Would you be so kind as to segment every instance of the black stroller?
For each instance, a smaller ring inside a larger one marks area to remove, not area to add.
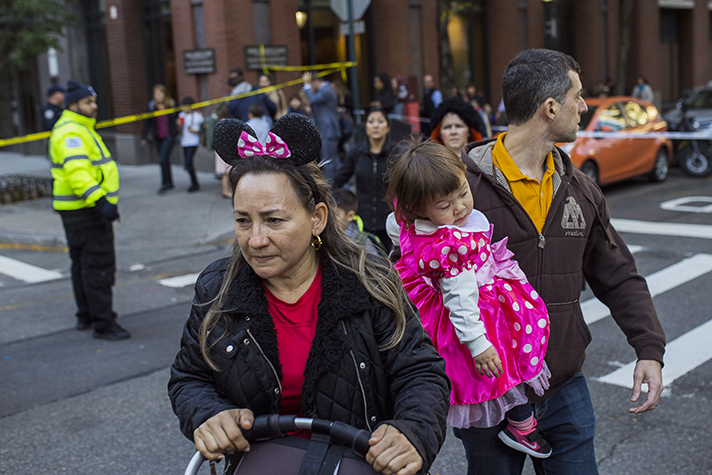
[[[234,469],[226,467],[228,473],[239,475],[272,474],[289,475],[373,475],[377,473],[364,458],[369,449],[370,434],[364,430],[357,429],[344,423],[292,416],[266,415],[255,418],[252,429],[243,433],[251,445],[250,451],[244,454]],[[185,475],[196,475],[205,458],[197,451],[184,471]],[[301,429],[310,430],[312,435],[310,440],[286,435]]]

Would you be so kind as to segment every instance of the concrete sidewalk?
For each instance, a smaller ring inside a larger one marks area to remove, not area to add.
[[[190,184],[188,175],[180,166],[173,166],[173,178],[177,189],[165,195],[158,195],[157,191],[160,186],[160,171],[157,164],[136,166],[119,165],[120,178],[119,209],[121,220],[114,225],[117,250],[128,247],[148,250],[153,249],[192,247],[232,239],[234,227],[231,212],[231,202],[220,195],[221,184],[212,173],[198,172],[201,190],[190,194],[186,192]],[[52,210],[50,197],[38,200],[0,206],[0,244],[17,244],[62,247],[67,244],[60,216]],[[9,152],[0,152],[0,175],[18,174],[50,177],[48,158],[40,155],[25,155]]]

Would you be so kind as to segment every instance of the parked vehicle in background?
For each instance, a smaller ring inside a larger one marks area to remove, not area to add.
[[[712,128],[712,80],[707,85],[696,89],[687,99],[683,99],[686,107],[686,111],[692,118],[696,119],[699,125],[699,130],[705,131]],[[664,119],[670,124],[676,124],[681,122],[682,111],[678,100],[678,104],[672,109],[664,113]]]
[[[712,174],[712,140],[705,140],[673,139],[674,153],[674,160],[687,175],[694,177],[705,177]],[[690,111],[688,102],[680,99],[677,104],[674,110],[677,114],[669,114],[672,120],[677,120],[677,122],[669,122],[669,126],[670,130],[678,132],[705,132],[697,118]],[[706,130],[712,137],[712,127],[709,122]],[[708,94],[712,101],[712,89]]]
[[[574,142],[558,145],[569,154],[573,163],[596,183],[603,185],[646,174],[651,182],[661,182],[667,178],[670,158],[672,157],[672,143],[669,139],[657,137],[645,138],[632,138],[628,134],[647,134],[653,132],[663,132],[667,130],[667,124],[653,104],[643,100],[625,96],[585,99],[589,110],[582,115],[579,127],[580,131],[611,133],[601,138],[581,136]]]

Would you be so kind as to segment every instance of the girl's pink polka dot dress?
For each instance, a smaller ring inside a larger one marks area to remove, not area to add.
[[[416,234],[414,226],[402,229],[400,235],[401,259],[396,265],[410,298],[419,310],[424,327],[447,364],[446,371],[452,382],[451,405],[477,404],[495,400],[488,408],[497,407],[495,412],[503,414],[508,408],[506,401],[495,401],[520,383],[528,383],[539,393],[548,388],[547,375],[544,362],[549,334],[549,321],[546,306],[512,257],[513,253],[506,248],[506,238],[494,244],[490,243],[493,225],[487,231],[467,232],[468,227],[438,227],[433,234]],[[488,341],[494,345],[502,362],[504,374],[496,378],[481,376],[476,371],[473,358],[468,349],[459,340],[449,319],[449,310],[444,306],[438,283],[441,278],[457,275],[467,269],[475,269],[479,294],[480,319],[484,324]]]

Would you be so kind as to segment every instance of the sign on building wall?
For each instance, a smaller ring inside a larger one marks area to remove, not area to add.
[[[215,54],[214,49],[199,49],[197,50],[187,50],[183,52],[185,73],[188,74],[209,74],[215,72]]]
[[[275,66],[288,66],[288,47],[279,45],[264,45],[264,60],[266,65]],[[262,63],[260,49],[260,45],[254,46],[245,46],[245,65],[247,70],[258,70],[262,69]]]

